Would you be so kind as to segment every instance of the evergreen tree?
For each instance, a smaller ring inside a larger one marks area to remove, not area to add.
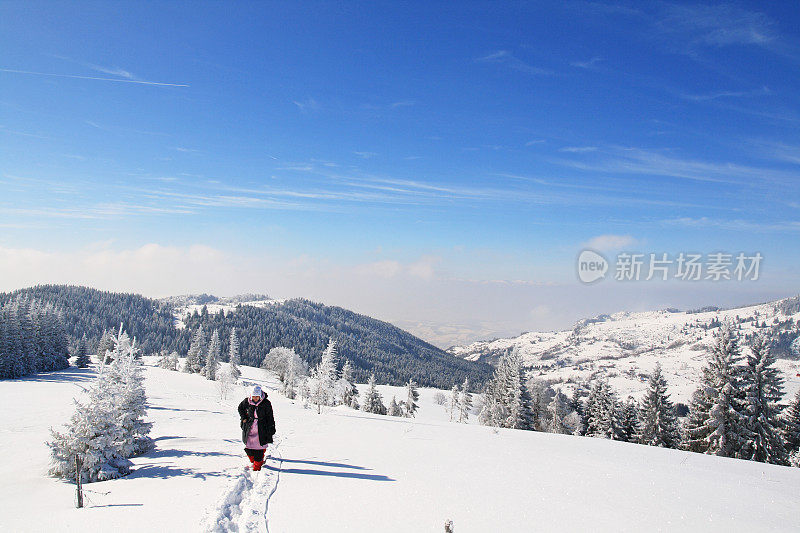
[[[206,358],[206,363],[202,371],[203,375],[209,380],[215,381],[220,367],[219,357],[220,358],[221,345],[218,330],[215,329],[212,335]]]
[[[570,399],[569,409],[576,414],[579,424],[576,424],[574,429],[578,431],[577,435],[585,435],[586,421],[584,405],[581,399],[581,391],[579,386],[576,386]]]
[[[656,367],[650,377],[648,389],[642,402],[641,413],[641,431],[639,439],[640,443],[653,446],[669,448],[675,448],[679,446],[680,442],[679,428],[673,405],[667,392],[667,383],[662,373],[661,365],[657,363]]]
[[[229,353],[229,376],[234,383],[241,377],[241,371],[239,367],[240,362],[239,343],[236,327],[233,327],[230,334]]]
[[[686,449],[727,457],[735,457],[741,450],[746,437],[744,424],[745,420],[743,400],[741,392],[741,370],[737,365],[741,357],[737,335],[730,324],[725,324],[716,335],[715,342],[709,355],[709,361],[703,371],[700,387],[693,396],[686,428]]]
[[[784,414],[783,421],[783,433],[786,451],[791,454],[800,451],[800,391],[798,391]]]
[[[81,368],[87,368],[91,361],[88,352],[86,344],[86,339],[84,335],[78,342],[75,352],[75,363],[76,367]]]
[[[619,432],[619,440],[626,442],[639,442],[640,435],[641,431],[639,415],[639,410],[633,397],[628,397],[627,401],[621,405],[619,420],[620,425]]]
[[[362,405],[362,409],[364,412],[385,415],[387,411],[383,403],[381,394],[376,387],[375,375],[371,375],[368,384],[368,388],[365,394],[364,400]]]
[[[200,373],[203,368],[203,363],[207,356],[207,343],[205,333],[201,324],[193,337],[185,362],[184,371],[188,373]]]
[[[487,383],[484,394],[484,404],[479,419],[482,424],[510,428],[530,430],[535,429],[534,422],[533,401],[527,387],[522,362],[522,356],[516,348],[501,357],[493,376]]]
[[[564,420],[567,414],[567,407],[566,400],[560,392],[557,390],[548,407],[550,414],[550,422],[548,426],[549,433],[566,434],[571,433],[565,425]]]
[[[605,379],[598,379],[593,384],[586,405],[586,418],[587,422],[586,435],[596,437],[618,440],[620,436],[619,410],[619,403],[613,389]]]
[[[461,394],[459,400],[459,417],[458,422],[466,423],[468,421],[470,412],[472,408],[472,395],[470,392],[469,378],[465,378],[464,382],[461,387]]]
[[[343,404],[356,409],[359,407],[358,400],[359,391],[354,382],[352,365],[349,360],[346,360],[342,370],[339,382],[341,390],[341,400]]]
[[[108,358],[107,354],[113,350],[114,346],[114,337],[110,330],[106,329],[103,332],[97,347],[96,356],[99,362],[103,363],[108,362],[107,359]]]
[[[157,362],[157,367],[168,370],[176,371],[178,366],[179,361],[179,357],[176,351],[171,353],[163,349]]]
[[[140,361],[136,356],[136,345],[121,328],[114,340],[116,344],[111,352],[111,364],[105,365],[91,387],[87,404],[76,403],[76,410],[63,433],[52,430],[50,445],[53,463],[50,473],[54,476],[75,479],[76,456],[81,459],[81,479],[86,482],[103,480],[118,477],[129,472],[131,464],[127,458],[145,451],[153,445],[149,437],[150,424],[143,421],[146,405]]]
[[[546,381],[532,378],[527,381],[528,390],[530,391],[531,401],[532,425],[532,429],[536,431],[548,431],[549,425],[548,421],[549,417],[549,409],[550,401],[549,396],[550,388]]]
[[[410,379],[406,385],[406,400],[401,402],[404,417],[414,417],[418,407],[417,401],[419,400],[419,395],[416,383]]]
[[[147,405],[141,359],[137,355],[139,351],[136,347],[136,339],[131,340],[121,329],[115,340],[113,362],[101,378],[112,382],[112,390],[116,397],[117,416],[123,432],[123,457],[129,457],[143,453],[152,447],[152,440],[148,437],[152,424],[144,421]]]
[[[523,369],[521,353],[516,347],[506,358],[504,382],[505,386],[505,397],[507,408],[507,415],[504,426],[511,428],[529,430],[534,430],[534,416],[532,408],[532,399],[528,391]]]
[[[460,403],[460,392],[458,384],[454,384],[451,390],[451,395],[449,408],[450,420],[452,422],[456,416]]]
[[[774,366],[775,358],[770,349],[769,342],[762,334],[756,334],[750,342],[750,350],[742,376],[744,396],[745,436],[739,457],[760,462],[784,465],[788,464],[788,457],[782,441],[780,411],[779,403],[783,395],[783,380]]]
[[[388,415],[398,417],[405,416],[404,411],[395,399],[397,398],[393,396],[388,409]]]
[[[317,407],[318,414],[321,410],[321,406],[326,406],[333,405],[335,400],[335,384],[337,380],[336,357],[336,353],[335,342],[331,339],[323,354],[319,363],[313,372],[309,384],[312,401]]]

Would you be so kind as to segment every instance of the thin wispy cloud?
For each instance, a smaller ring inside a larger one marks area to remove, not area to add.
[[[760,232],[800,232],[800,221],[759,222],[741,219],[717,219],[706,217],[693,218],[689,217],[679,217],[681,218],[667,219],[662,221],[663,225],[697,228],[711,228],[735,231]]]
[[[476,58],[475,61],[482,63],[490,63],[499,64],[518,71],[533,75],[552,75],[554,71],[532,65],[518,58],[507,50],[498,50],[498,51]]]
[[[525,146],[527,147],[535,145],[540,144],[546,143],[546,140],[542,139],[536,139],[525,142]]]
[[[103,81],[120,83],[136,84],[154,86],[177,87],[189,87],[189,84],[182,84],[150,81],[129,79],[89,76],[49,73],[14,69],[4,68],[0,68],[0,72],[46,77],[64,78]]]
[[[18,136],[35,138],[42,139],[48,139],[49,137],[43,135],[11,129],[9,129],[1,125],[0,126],[0,133],[5,133]]]
[[[713,101],[714,100],[732,98],[749,98],[763,96],[767,96],[773,93],[768,87],[765,86],[760,89],[745,91],[724,91],[702,94],[685,94],[681,95],[684,99],[697,102]]]
[[[652,175],[691,180],[695,181],[753,185],[761,184],[767,186],[775,185],[796,186],[798,178],[797,173],[767,168],[739,164],[731,162],[711,162],[698,159],[684,158],[662,152],[629,147],[608,147],[580,155],[590,158],[552,160],[554,163],[580,170],[598,172]]]
[[[631,235],[604,234],[592,238],[582,244],[581,246],[599,251],[608,251],[619,250],[637,245],[639,241]]]
[[[577,68],[588,69],[593,69],[597,67],[598,63],[604,60],[600,57],[596,56],[588,60],[582,61],[574,61],[570,63],[570,65]]]
[[[559,149],[560,152],[573,153],[581,153],[594,152],[598,150],[598,147],[594,146],[566,146],[568,147],[563,147]]]
[[[92,63],[77,60],[66,56],[55,54],[46,54],[55,58],[75,64],[80,65],[86,68],[105,74],[130,79],[139,79],[127,70],[115,66],[113,67],[107,67]]]
[[[694,56],[702,47],[719,48],[734,45],[743,45],[766,46],[777,39],[777,35],[774,22],[765,14],[728,4],[699,4],[694,5],[662,4],[660,15],[655,25],[658,34],[662,37],[668,39],[668,46],[674,50]]]
[[[304,100],[293,100],[292,103],[297,106],[300,111],[304,113],[312,111],[316,111],[320,109],[319,103],[313,98],[308,98]]]
[[[354,154],[361,158],[365,159],[369,159],[375,157],[380,154],[375,152],[365,151],[355,151]]]

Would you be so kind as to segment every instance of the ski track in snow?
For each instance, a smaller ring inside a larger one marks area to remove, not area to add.
[[[280,451],[280,439],[276,439],[275,444],[269,448],[269,455],[261,471],[255,473],[248,465],[242,473],[237,476],[213,507],[209,509],[202,523],[202,530],[208,533],[244,532],[251,533],[269,533],[267,512],[269,500],[277,489],[283,461]]]

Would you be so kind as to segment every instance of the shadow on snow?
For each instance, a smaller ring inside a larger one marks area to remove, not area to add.
[[[395,481],[394,479],[384,475],[359,473],[357,472],[343,472],[313,469],[295,468],[276,468],[266,463],[265,468],[283,474],[298,474],[324,476],[346,478],[359,479],[375,481]],[[370,470],[367,468],[337,463],[330,463],[315,461],[311,461],[288,459],[285,458],[280,461],[291,463],[300,463],[344,468],[348,468],[364,470]]]

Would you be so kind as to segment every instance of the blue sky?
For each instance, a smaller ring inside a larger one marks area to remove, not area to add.
[[[0,266],[4,290],[35,282],[68,281],[161,295],[192,291],[218,292],[262,291],[279,296],[304,295],[389,319],[443,344],[454,338],[511,333],[539,327],[565,327],[585,314],[651,306],[738,303],[797,293],[800,225],[800,44],[800,11],[794,3],[463,3],[238,3],[106,3],[4,2],[0,7]],[[574,257],[587,243],[609,254],[620,248],[650,252],[760,251],[765,256],[762,280],[748,284],[653,286],[597,291],[575,284]]]

